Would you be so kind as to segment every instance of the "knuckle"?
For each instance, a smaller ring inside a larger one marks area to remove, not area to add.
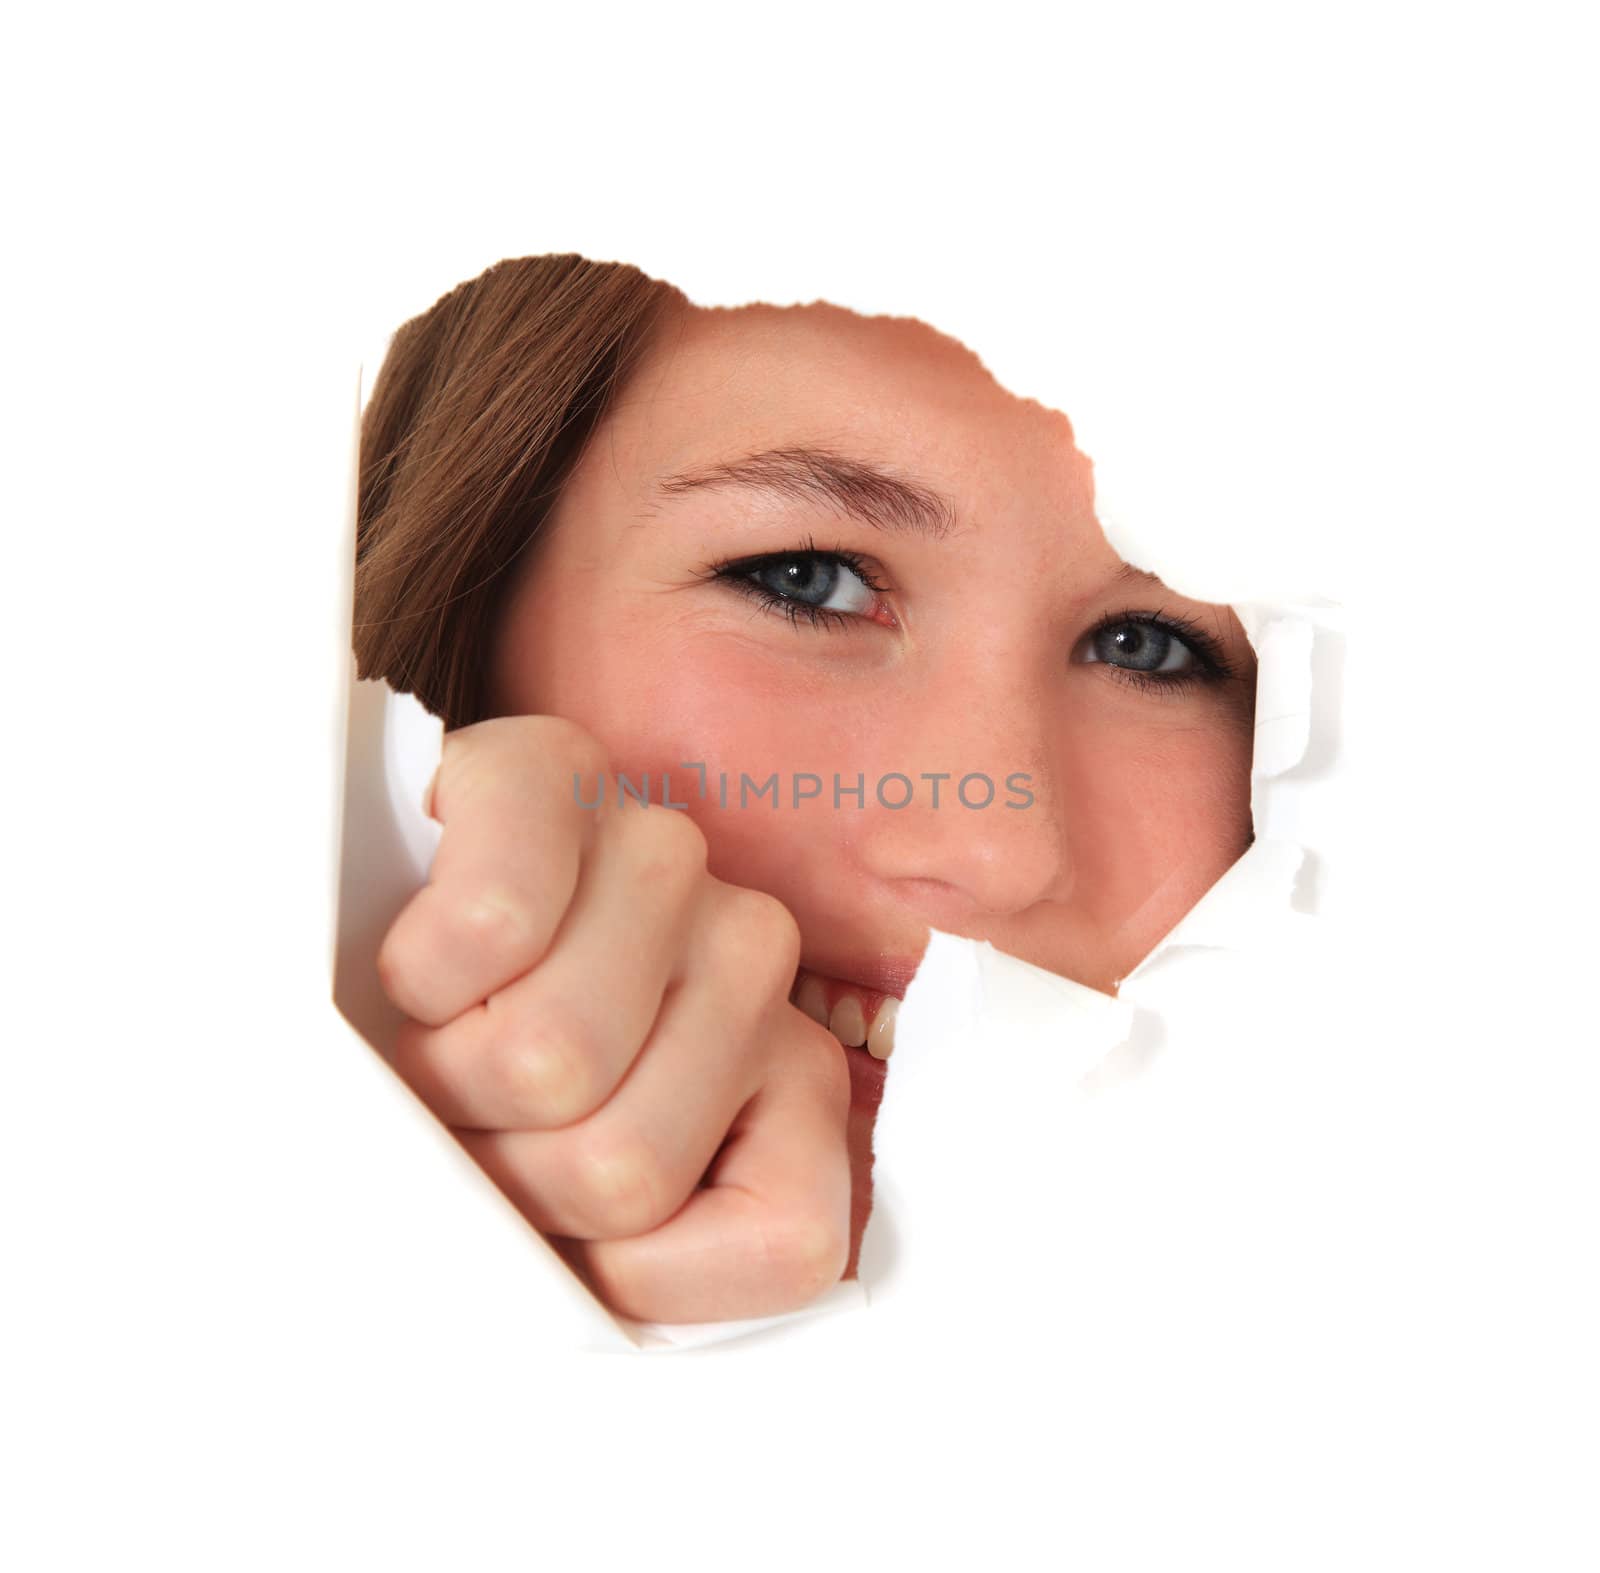
[[[578,724],[561,717],[542,716],[522,719],[536,723],[523,740],[535,760],[548,768],[548,761],[558,761],[564,773],[576,773],[585,778],[604,775],[609,768],[609,752],[592,734]]]
[[[480,886],[441,901],[438,917],[443,939],[451,949],[473,954],[506,966],[519,962],[530,965],[540,947],[540,936],[532,910],[516,891],[505,886]]]
[[[501,1086],[509,1108],[535,1128],[560,1128],[585,1117],[601,1103],[594,1055],[590,1050],[584,1030],[577,1024],[546,1021],[536,1027],[505,1033],[496,1039],[491,1050],[492,1073]]]
[[[647,1233],[672,1215],[680,1199],[672,1196],[669,1178],[653,1148],[637,1133],[600,1130],[585,1133],[575,1150],[579,1194],[577,1203],[585,1218],[591,1238],[628,1238]]]
[[[791,1209],[782,1216],[769,1221],[762,1234],[769,1280],[777,1292],[794,1305],[806,1304],[840,1280],[848,1263],[850,1242],[848,1219],[820,1203]]]
[[[710,847],[703,830],[683,812],[652,805],[641,813],[623,816],[612,822],[627,828],[638,839],[639,878],[646,881],[686,882],[705,872]]]
[[[729,886],[720,906],[712,942],[713,951],[722,966],[737,975],[745,987],[763,991],[780,990],[786,998],[802,953],[799,925],[782,902],[766,893]]]

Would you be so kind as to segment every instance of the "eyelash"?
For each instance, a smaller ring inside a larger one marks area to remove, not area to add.
[[[1238,676],[1219,640],[1192,620],[1176,614],[1159,611],[1152,613],[1129,608],[1105,616],[1087,631],[1080,643],[1087,644],[1109,628],[1130,625],[1153,628],[1179,639],[1194,655],[1196,664],[1191,670],[1168,673],[1141,672],[1107,662],[1101,662],[1117,681],[1126,682],[1147,692],[1171,693],[1190,684],[1228,681]]]
[[[842,630],[862,621],[861,616],[817,606],[776,593],[751,576],[760,569],[776,564],[802,560],[842,566],[850,570],[874,594],[888,594],[891,588],[877,581],[863,557],[843,549],[820,550],[809,537],[801,548],[709,564],[702,572],[704,577],[725,582],[752,598],[762,607],[786,615],[793,626],[798,627],[802,616],[815,628],[827,626]]]
[[[863,620],[857,615],[815,606],[777,593],[756,581],[751,575],[776,563],[805,560],[845,566],[876,594],[889,594],[889,587],[877,581],[861,556],[843,549],[820,550],[809,537],[801,548],[708,564],[701,572],[704,578],[725,582],[756,601],[762,608],[781,613],[797,628],[803,616],[812,626],[845,629]],[[1188,618],[1160,611],[1151,613],[1129,608],[1103,616],[1083,637],[1081,643],[1087,644],[1107,629],[1130,624],[1154,628],[1179,639],[1195,655],[1196,666],[1187,672],[1145,673],[1101,661],[1114,678],[1150,692],[1171,692],[1195,682],[1223,682],[1237,675],[1217,639]]]

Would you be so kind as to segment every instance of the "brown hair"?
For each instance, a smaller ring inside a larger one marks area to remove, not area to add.
[[[504,261],[446,295],[398,331],[385,359],[361,426],[354,639],[359,675],[385,679],[399,691],[412,692],[451,729],[483,718],[490,644],[512,564],[538,530],[617,386],[644,346],[659,310],[680,293],[632,267],[563,255]]]

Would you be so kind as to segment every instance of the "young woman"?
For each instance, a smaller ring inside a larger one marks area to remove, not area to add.
[[[410,1020],[391,1049],[396,1068],[615,1310],[651,1321],[766,1315],[799,1305],[853,1268],[870,1202],[871,1129],[893,1040],[894,1013],[933,927],[973,938],[1104,991],[1125,975],[1247,846],[1255,659],[1229,611],[1188,600],[1112,553],[1094,517],[1091,471],[1065,417],[1003,391],[968,350],[916,321],[858,316],[830,306],[705,311],[630,267],[552,256],[499,264],[402,328],[384,364],[364,425],[355,631],[360,671],[417,694],[449,728],[430,807],[444,830],[429,882],[392,926],[379,961],[385,990]]]

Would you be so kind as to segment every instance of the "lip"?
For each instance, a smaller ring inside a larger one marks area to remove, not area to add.
[[[872,955],[843,958],[826,957],[806,952],[801,957],[801,969],[868,994],[888,995],[901,1000],[921,964],[921,955],[883,953]]]

